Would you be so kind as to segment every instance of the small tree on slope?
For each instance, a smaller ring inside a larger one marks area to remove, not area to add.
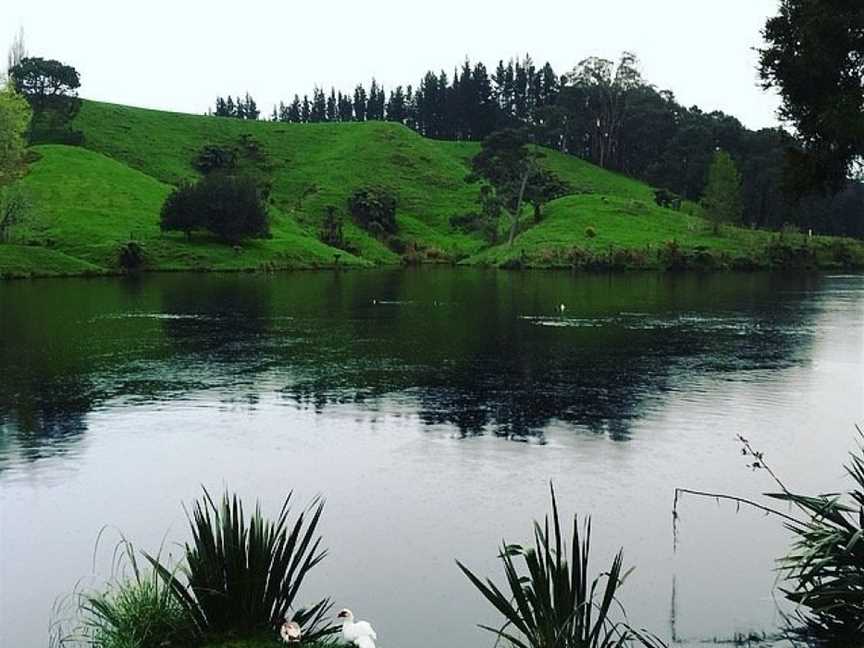
[[[715,153],[709,170],[708,183],[701,202],[707,216],[713,225],[713,230],[715,234],[719,233],[720,225],[724,223],[737,223],[742,219],[743,209],[741,185],[741,177],[733,160],[725,151],[720,150]]]

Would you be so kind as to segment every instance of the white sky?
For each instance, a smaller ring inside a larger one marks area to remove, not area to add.
[[[538,65],[548,60],[559,75],[587,56],[617,57],[625,48],[639,55],[643,75],[661,89],[672,89],[681,103],[729,112],[751,128],[776,125],[777,97],[762,91],[757,82],[755,47],[761,43],[760,31],[767,17],[776,13],[778,0],[529,0],[518,3],[501,0],[360,0],[228,2],[191,0],[1,0],[0,5],[0,45],[3,56],[19,26],[23,26],[29,55],[56,58],[75,66],[82,75],[81,95],[92,99],[186,112],[204,113],[218,95],[251,93],[265,115],[277,101],[310,92],[315,84],[349,91],[361,80],[367,86],[373,74],[388,89],[396,84],[415,85],[427,68],[451,70],[466,58],[483,62],[493,71],[498,59],[530,53]]]

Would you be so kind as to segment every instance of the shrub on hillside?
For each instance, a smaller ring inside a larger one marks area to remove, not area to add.
[[[237,155],[235,150],[216,145],[207,144],[202,147],[193,163],[196,169],[200,172],[205,175],[215,171],[223,171],[233,169],[236,165],[237,159]]]
[[[345,242],[343,232],[343,218],[335,206],[329,205],[325,207],[325,213],[322,222],[322,227],[319,235],[319,239],[326,244],[340,249],[344,249]]]
[[[120,246],[118,253],[118,261],[121,267],[129,271],[137,270],[143,267],[145,263],[145,252],[143,246],[139,243],[135,241],[130,241]]]
[[[192,231],[206,229],[228,243],[236,243],[245,238],[263,238],[269,235],[268,217],[265,199],[255,182],[251,178],[230,176],[220,174],[207,176],[196,183],[182,185],[166,198],[161,211],[160,226],[163,231],[183,231],[190,239]]]
[[[681,197],[675,193],[666,189],[656,189],[654,193],[655,203],[659,206],[676,210],[680,210],[682,203]]]
[[[500,208],[492,207],[492,214],[487,205],[484,205],[484,210],[481,212],[470,212],[463,214],[458,214],[450,217],[449,221],[452,228],[467,233],[477,233],[481,235],[486,242],[493,245],[498,242],[498,221]]]
[[[597,236],[597,232],[595,228],[592,226],[588,226],[585,230],[585,236],[588,238],[594,238]]]
[[[349,212],[361,227],[377,236],[382,236],[386,234],[395,234],[397,230],[396,217],[397,198],[393,192],[385,188],[369,186],[355,190],[349,197],[347,203]]]

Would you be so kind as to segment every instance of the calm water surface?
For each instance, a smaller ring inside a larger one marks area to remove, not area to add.
[[[686,646],[740,632],[774,632],[780,617],[774,595],[774,562],[789,540],[775,520],[711,501],[684,499],[677,550],[673,550],[671,510],[675,486],[755,496],[773,487],[764,473],[747,470],[734,436],[745,434],[789,482],[803,490],[837,490],[843,482],[842,460],[854,443],[854,423],[864,421],[864,275],[575,276],[560,274],[425,270],[247,276],[167,275],[140,278],[0,283],[0,645],[25,648],[46,646],[52,605],[59,596],[105,578],[119,531],[150,551],[187,537],[181,504],[199,495],[201,484],[218,492],[225,484],[273,511],[290,488],[304,501],[321,492],[328,500],[322,529],[331,553],[305,588],[306,599],[325,594],[374,622],[384,648],[483,647],[494,642],[474,624],[496,620],[454,566],[455,557],[480,571],[497,574],[496,544],[528,539],[531,519],[546,512],[548,481],[554,479],[564,510],[593,515],[597,568],[623,544],[627,563],[638,566],[627,582],[625,599],[632,622]],[[94,555],[94,543],[105,524],[111,528]]]

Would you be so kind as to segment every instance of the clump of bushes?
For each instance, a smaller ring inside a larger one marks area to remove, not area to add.
[[[765,249],[765,253],[772,267],[786,269],[803,269],[816,267],[815,249],[805,243],[796,243],[785,239],[781,234],[771,238]]]
[[[252,178],[218,174],[206,176],[194,184],[183,184],[168,196],[163,204],[160,216],[160,228],[164,231],[184,231],[189,239],[195,230],[207,230],[226,242],[235,244],[246,238],[264,238],[269,236],[269,222],[265,195]]]
[[[370,186],[355,190],[349,197],[347,201],[348,210],[359,226],[376,236],[381,237],[385,235],[391,235],[397,232],[396,214],[397,198],[393,192],[383,187]]]
[[[585,229],[585,236],[590,239],[592,239],[596,237],[597,236],[597,232],[595,227],[591,226],[587,226]]]

